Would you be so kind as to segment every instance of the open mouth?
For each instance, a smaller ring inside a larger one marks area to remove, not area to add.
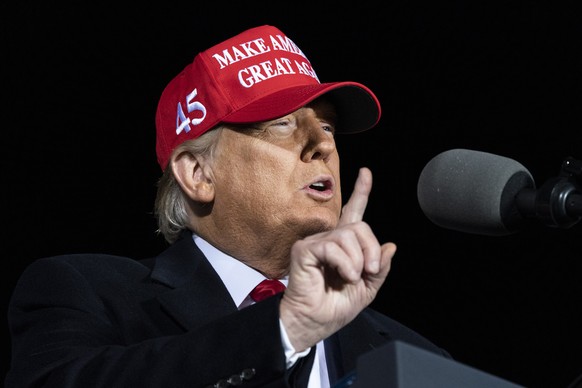
[[[327,181],[320,181],[312,184],[308,187],[311,189],[322,192],[330,189],[331,187],[331,182]]]
[[[306,188],[313,193],[320,193],[326,197],[333,195],[333,191],[334,183],[332,178],[326,177],[321,177],[321,180],[316,180],[311,183]]]

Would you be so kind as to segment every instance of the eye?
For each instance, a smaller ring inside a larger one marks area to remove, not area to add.
[[[286,116],[279,119],[268,122],[266,126],[267,131],[272,134],[280,136],[283,135],[288,135],[292,133],[297,127],[296,119],[292,116]]]
[[[327,132],[331,133],[333,136],[335,133],[335,128],[334,126],[330,124],[325,122],[321,122],[322,129]]]
[[[286,119],[283,119],[275,121],[270,124],[272,126],[286,126],[290,125],[290,120]]]

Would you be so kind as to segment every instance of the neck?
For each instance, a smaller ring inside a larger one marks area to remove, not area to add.
[[[208,242],[220,250],[260,272],[267,278],[282,278],[288,274],[290,259],[290,251],[292,245],[298,238],[265,238],[260,238],[252,234],[236,235],[221,233],[213,233],[208,230],[200,230],[195,232]]]

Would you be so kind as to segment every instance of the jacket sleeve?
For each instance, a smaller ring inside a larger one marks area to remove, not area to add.
[[[162,330],[153,329],[139,341],[127,341],[124,331],[132,330],[131,323],[119,321],[117,316],[111,313],[111,304],[116,300],[132,299],[136,297],[118,286],[116,278],[108,277],[100,284],[66,260],[40,259],[29,266],[22,275],[13,293],[9,308],[8,317],[12,340],[12,361],[5,382],[6,388],[43,387],[71,388],[76,387],[210,387],[222,384],[240,382],[240,387],[287,387],[285,372],[285,357],[280,338],[278,308],[280,297],[274,297],[239,311],[234,312],[186,331],[167,334]],[[130,309],[126,313],[139,315],[132,321],[137,332],[152,323],[135,323],[145,318]],[[116,293],[115,298],[109,296]]]

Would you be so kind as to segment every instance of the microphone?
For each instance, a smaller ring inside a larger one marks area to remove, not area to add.
[[[582,218],[582,192],[580,184],[582,177],[582,162],[569,157],[563,162],[560,176],[553,178],[537,189],[531,173],[520,163],[509,158],[480,151],[464,149],[453,149],[441,153],[430,160],[424,168],[419,178],[417,188],[418,201],[423,212],[435,225],[462,232],[494,236],[513,234],[528,220],[535,218],[552,227],[569,228]]]

